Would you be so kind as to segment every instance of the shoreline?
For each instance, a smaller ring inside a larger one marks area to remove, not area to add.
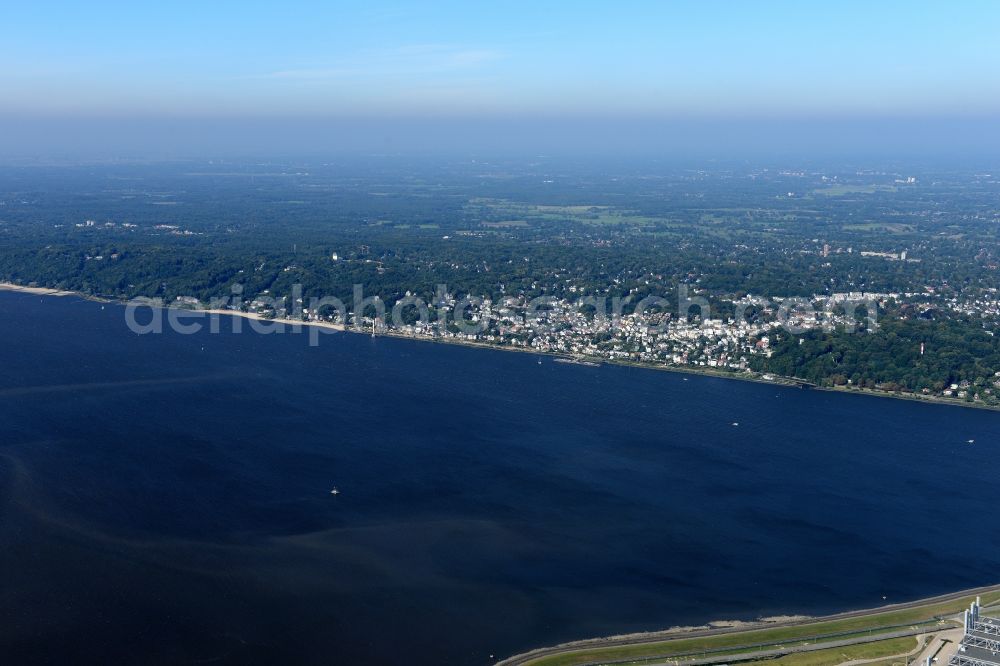
[[[765,379],[759,375],[708,368],[677,366],[593,357],[584,359],[599,364],[676,373],[681,373],[786,387],[795,387],[853,395],[913,401],[939,405],[996,411],[1000,411],[1000,407],[967,402],[951,398],[885,392],[868,389],[816,385],[798,378],[773,375],[773,379]],[[200,308],[164,305],[162,309],[209,315],[238,317],[253,322],[277,323],[294,327],[313,327],[347,333],[366,334],[364,330],[330,322],[306,321],[283,318],[269,318],[253,313],[235,310]],[[377,336],[501,351],[535,354],[553,358],[576,358],[569,354],[457,339],[425,337],[385,330],[378,332]],[[42,296],[77,297],[88,301],[126,305],[125,301],[96,296],[79,292],[42,287],[25,286],[7,282],[0,282],[0,290]]]
[[[608,648],[640,647],[652,644],[664,644],[694,638],[724,637],[728,635],[755,634],[764,631],[827,625],[831,623],[846,620],[863,620],[900,612],[930,608],[983,595],[994,595],[1000,591],[1000,584],[985,586],[904,602],[819,616],[792,615],[760,618],[748,621],[734,620],[717,620],[694,626],[676,626],[660,630],[574,640],[530,650],[504,658],[496,662],[494,666],[526,666],[551,659]],[[678,664],[678,658],[665,657],[660,663],[667,662]],[[794,642],[795,639],[785,637],[780,642]],[[949,615],[960,613],[962,609],[957,609]],[[998,602],[994,600],[986,606]]]
[[[176,311],[185,313],[239,317],[247,320],[281,324],[300,327],[305,326],[311,326],[335,330],[342,332],[350,332],[343,325],[326,322],[305,321],[281,318],[268,318],[255,313],[232,310],[201,308],[191,308],[178,306],[164,305],[158,309]],[[78,292],[39,287],[28,287],[0,281],[0,291],[6,291],[44,296],[69,297],[75,297],[94,302],[125,305],[124,301],[90,295]]]
[[[340,332],[351,332],[343,325],[330,322],[305,321],[282,318],[272,318],[264,317],[256,313],[245,312],[234,310],[210,309],[201,309],[166,306],[161,309],[171,309],[191,313],[210,315],[217,315],[237,317],[256,322],[274,323],[296,327],[308,326],[333,330]]]
[[[50,288],[24,286],[6,282],[0,282],[0,290],[5,291],[9,291],[39,295],[58,296],[62,297],[69,296],[84,296],[76,292],[59,290]]]

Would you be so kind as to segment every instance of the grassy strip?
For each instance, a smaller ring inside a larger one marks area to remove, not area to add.
[[[597,662],[637,660],[703,652],[720,652],[745,646],[764,647],[806,641],[824,636],[867,632],[902,626],[922,624],[939,617],[961,612],[975,597],[970,597],[953,601],[897,611],[878,612],[850,618],[767,629],[729,632],[715,635],[692,638],[675,638],[652,642],[603,647],[589,647],[566,653],[541,657],[530,662],[531,666],[576,666]],[[984,595],[984,605],[1000,600],[1000,592]]]
[[[836,666],[848,661],[882,658],[903,655],[908,653],[916,648],[918,639],[914,637],[905,637],[870,643],[788,655],[772,660],[768,663],[777,666]],[[900,658],[901,664],[905,658]]]
[[[744,655],[764,650],[771,650],[779,648],[792,648],[823,644],[828,642],[848,640],[859,638],[869,638],[883,634],[889,634],[912,628],[922,628],[928,632],[941,630],[941,626],[937,620],[931,620],[915,624],[897,625],[833,634],[820,634],[804,638],[787,641],[770,642],[758,644],[746,644],[718,649],[704,649],[689,653],[675,652],[665,656],[681,661],[711,657],[719,657],[735,655]],[[630,661],[627,663],[647,663],[652,660],[659,660],[664,657],[656,654],[655,656]]]

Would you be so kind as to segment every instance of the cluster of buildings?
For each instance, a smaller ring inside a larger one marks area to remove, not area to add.
[[[1000,666],[1000,619],[985,616],[981,615],[981,601],[978,597],[964,613],[964,635],[956,652],[949,660],[949,666]],[[931,666],[932,658],[928,657],[926,666]]]
[[[376,318],[370,306],[357,315],[348,308],[313,310],[299,298],[288,310],[280,304],[286,301],[265,291],[259,297],[242,302],[240,309],[271,317],[344,324],[367,332],[501,346],[599,361],[604,360],[741,371],[760,366],[751,359],[771,356],[777,338],[817,330],[861,330],[872,325],[869,313],[892,302],[911,305],[910,316],[963,314],[983,316],[986,334],[1000,319],[1000,293],[987,293],[963,299],[926,292],[843,292],[808,298],[747,296],[734,302],[723,318],[696,304],[689,308],[683,301],[670,307],[665,299],[643,312],[613,312],[614,308],[581,305],[586,301],[558,298],[529,299],[525,296],[509,296],[495,302],[489,299],[461,299],[445,292],[426,304],[408,293],[409,303],[402,307],[380,302],[381,314]],[[943,387],[938,396],[979,401],[1000,388],[1000,377],[992,377],[986,386],[971,387],[967,382]],[[695,296],[706,308],[708,302]]]
[[[745,370],[752,355],[770,355],[773,337],[783,329],[799,332],[819,327],[830,328],[854,324],[854,313],[848,308],[835,309],[830,305],[843,305],[846,293],[836,303],[827,298],[819,309],[810,299],[764,299],[750,296],[736,304],[742,308],[743,317],[716,318],[694,306],[689,312],[669,312],[663,307],[640,312],[619,313],[601,312],[566,299],[546,299],[541,303],[521,297],[509,297],[498,303],[486,298],[461,301],[450,295],[440,296],[423,311],[416,305],[394,311],[390,309],[376,319],[368,308],[362,317],[348,311],[346,323],[335,310],[313,311],[299,299],[293,316],[308,321],[344,323],[365,331],[373,329],[381,333],[505,346],[541,352],[595,359]],[[259,298],[247,303],[250,310],[266,316],[287,317],[285,309],[268,305],[268,301]],[[860,294],[867,299],[876,295]]]
[[[1000,320],[1000,293],[995,289],[989,289],[980,294],[964,298],[954,297],[942,298],[942,305],[953,312],[959,314],[988,321],[995,321]],[[992,335],[992,331],[987,332]]]
[[[860,253],[862,257],[878,257],[892,261],[913,262],[920,262],[916,259],[908,259],[907,257],[908,253],[906,249],[898,253],[893,252],[861,251]]]

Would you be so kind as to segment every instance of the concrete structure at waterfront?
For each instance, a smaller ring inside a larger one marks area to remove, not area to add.
[[[1000,618],[994,618],[981,615],[980,599],[977,597],[976,601],[964,613],[964,635],[960,646],[949,662],[949,666],[1000,666]],[[931,666],[931,658],[928,658],[926,666]]]

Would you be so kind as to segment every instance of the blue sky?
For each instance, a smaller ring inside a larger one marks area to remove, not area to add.
[[[98,2],[4,2],[0,41],[0,113],[35,116],[314,117],[692,117],[745,118],[749,117],[990,116],[1000,112],[1000,2],[855,2],[691,1],[629,2],[543,1],[390,3],[386,2]]]

